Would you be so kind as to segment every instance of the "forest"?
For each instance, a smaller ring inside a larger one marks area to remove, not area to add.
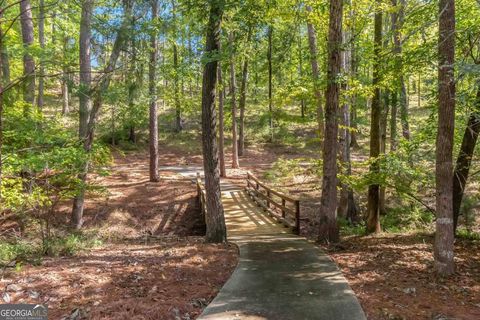
[[[365,313],[365,319],[480,319],[480,154],[477,142],[480,131],[480,0],[231,0],[0,0],[0,287],[2,303],[31,303],[48,305],[50,319],[214,319],[201,314],[233,274],[234,278],[246,253],[237,237],[238,211],[261,226],[265,218],[256,214],[254,202],[287,224],[286,212],[294,212],[294,232],[314,245],[337,266]]]

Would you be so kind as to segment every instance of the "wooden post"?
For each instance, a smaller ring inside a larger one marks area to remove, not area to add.
[[[282,218],[285,218],[286,214],[285,210],[283,208],[282,210]],[[285,199],[282,198],[282,206],[284,207],[286,206],[286,202]]]
[[[297,235],[300,234],[300,202],[301,201],[297,200],[295,202],[295,232]]]

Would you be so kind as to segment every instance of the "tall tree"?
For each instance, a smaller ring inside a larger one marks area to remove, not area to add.
[[[158,155],[159,151],[158,140],[158,117],[157,94],[157,71],[156,73],[158,58],[158,36],[157,32],[158,6],[158,0],[151,0],[151,18],[153,25],[150,36],[150,50],[149,73],[149,92],[150,98],[149,121],[149,139],[150,161],[149,165],[150,181],[155,182],[159,181]]]
[[[42,50],[46,49],[45,48],[45,5],[44,0],[39,0],[39,6],[38,27],[38,31],[39,43]],[[44,103],[44,85],[45,67],[43,59],[40,59],[39,80],[38,86],[37,103],[37,107],[42,110]]]
[[[438,274],[444,276],[450,275],[455,271],[454,258],[453,190],[453,153],[455,110],[455,98],[456,90],[454,73],[455,51],[455,0],[440,0],[439,5],[438,71],[438,129],[436,142],[436,228],[434,249],[435,269]]]
[[[232,123],[232,168],[239,168],[239,161],[238,156],[239,158],[238,147],[238,136],[237,131],[238,127],[237,122],[237,117],[236,94],[236,84],[235,67],[234,44],[234,37],[233,32],[229,34],[229,40],[231,48],[230,65],[230,89],[231,101]]]
[[[178,48],[176,40],[177,34],[177,23],[176,4],[175,0],[172,0],[172,9],[173,21],[174,37],[172,46],[173,48],[173,59],[174,77],[173,81],[174,91],[175,118],[175,131],[179,132],[183,130],[182,120],[182,116],[180,100],[179,83],[179,71],[180,73],[179,67]]]
[[[223,81],[221,64],[219,61],[218,66],[218,76],[217,74],[218,80],[218,106],[219,128],[219,140],[218,144],[219,152],[219,157],[220,177],[226,177],[225,155],[224,152],[224,102],[225,90]]]
[[[342,116],[340,117],[341,125],[341,130],[339,140],[339,144],[342,162],[343,174],[350,178],[352,172],[351,149],[352,132],[351,127],[351,112],[352,108],[355,103],[355,96],[353,95],[343,103],[342,110]],[[358,209],[355,200],[353,189],[347,184],[342,184],[337,212],[339,216],[345,218],[351,223],[355,223],[357,219]],[[351,23],[351,28],[344,33],[344,47],[342,63],[343,65],[342,69],[344,74],[348,74],[350,77],[354,77],[355,71],[354,60],[353,62],[354,46],[355,46],[353,37],[354,31],[353,23]],[[354,13],[352,9],[349,13],[350,20],[354,20]],[[349,89],[348,84],[344,82],[342,89],[346,91]]]
[[[461,205],[464,194],[464,192],[468,178],[474,152],[480,131],[480,81],[477,84],[477,95],[475,103],[475,108],[469,117],[462,141],[454,172],[453,181],[453,205],[454,233],[457,228]]]
[[[342,28],[343,6],[343,0],[330,0],[330,13],[328,43],[328,60],[327,79],[325,124],[326,122],[325,138],[323,146],[323,170],[322,191],[320,213],[320,225],[319,240],[326,240],[330,242],[335,242],[339,240],[339,232],[336,215],[337,203],[337,164],[338,112],[340,105],[340,90],[341,86],[339,77],[342,65]]]
[[[63,74],[61,78],[62,103],[62,115],[65,115],[69,113],[70,105],[70,97],[69,80],[70,76],[69,73],[68,66],[65,62],[62,69]],[[63,39],[63,51],[64,59],[66,59],[67,54],[68,36],[64,34]],[[83,92],[84,88],[80,88],[80,107],[84,107],[82,99]],[[82,117],[83,124],[86,126],[86,117],[84,120]],[[81,81],[80,79],[80,85],[87,84]],[[81,110],[82,114],[85,111]],[[84,38],[80,41],[85,40]]]
[[[206,226],[206,241],[217,243],[226,242],[226,229],[223,206],[221,201],[220,178],[218,155],[216,115],[215,100],[220,43],[220,29],[224,6],[224,0],[211,0],[209,18],[206,30],[206,38],[205,55],[209,58],[204,67],[202,91],[202,136],[203,158],[205,176],[206,202],[206,212],[205,216]]]
[[[313,24],[310,20],[307,24],[308,35],[308,39],[310,52],[310,59],[312,71],[313,80],[314,84],[314,93],[316,101],[317,112],[317,116],[319,135],[320,140],[322,141],[325,133],[324,112],[322,104],[322,97],[320,83],[320,72],[317,55],[318,55],[317,42],[317,37],[315,29]],[[306,6],[307,12],[311,15],[313,14],[313,10],[311,6]]]
[[[370,167],[370,171],[373,176],[379,175],[379,167],[378,158],[380,154],[380,138],[381,104],[380,79],[380,70],[382,42],[382,24],[383,20],[382,7],[382,0],[376,0],[375,5],[374,30],[374,56],[373,79],[372,84],[374,88],[374,96],[372,100],[371,109],[370,149],[370,158],[372,162]],[[379,215],[380,207],[380,187],[378,183],[375,182],[369,185],[368,192],[367,222],[366,229],[368,233],[380,232],[381,230]]]
[[[21,26],[23,43],[25,51],[23,58],[23,74],[25,78],[24,83],[24,92],[23,90],[24,101],[32,107],[35,100],[35,62],[32,55],[28,52],[30,48],[34,42],[34,30],[31,5],[29,0],[20,0],[20,8]],[[29,106],[26,106],[25,112],[29,111],[28,110]]]
[[[242,78],[240,92],[240,98],[239,102],[240,114],[239,137],[238,150],[238,156],[243,156],[245,148],[245,117],[246,99],[247,91],[248,73],[249,59],[248,50],[250,43],[252,29],[250,26],[247,34],[247,38],[246,42],[247,50],[246,54],[244,54],[244,58],[242,72]]]
[[[93,0],[83,0],[82,7],[80,24],[79,61],[80,68],[79,109],[79,139],[84,142],[85,142],[88,126],[88,119],[91,107],[91,58],[90,54],[91,38],[91,24],[93,8]],[[83,187],[78,193],[74,199],[73,204],[71,222],[73,227],[80,229],[83,223],[83,213],[85,194]],[[89,166],[85,165],[84,171],[80,174],[79,179],[85,182]],[[68,88],[64,93],[68,95]]]
[[[1,67],[2,78],[4,85],[9,83],[10,81],[10,68],[8,51],[5,45],[2,45],[0,52],[1,57],[0,58],[2,62]],[[0,37],[4,42],[4,37],[5,35],[2,28],[0,28]],[[0,13],[0,20],[3,19],[3,9]]]
[[[396,60],[397,83],[397,92],[399,92],[399,103],[403,138],[408,140],[410,137],[408,106],[407,91],[405,83],[403,67],[403,57],[402,53],[403,49],[401,30],[403,28],[404,20],[404,13],[406,4],[405,0],[392,0],[392,6],[395,8],[391,14],[392,29],[394,45],[394,52],[396,57],[395,62]]]
[[[103,94],[108,90],[114,69],[122,49],[126,43],[128,38],[128,32],[131,21],[132,9],[132,0],[124,0],[124,15],[121,26],[117,33],[110,56],[103,70],[103,75],[93,91],[90,87],[87,93],[89,100],[93,97],[93,103],[90,111],[87,115],[87,124],[79,124],[85,128],[80,128],[80,137],[83,141],[83,148],[88,155],[91,151],[94,140],[94,136],[98,115],[101,109],[103,102]],[[93,7],[93,1],[89,0],[85,0],[82,5],[81,34],[82,41],[80,41],[81,46],[85,46],[80,52],[80,74],[82,75],[90,67],[90,78],[91,76],[90,45],[91,29],[91,18]],[[74,200],[72,211],[72,225],[77,229],[81,229],[83,222],[83,215],[85,192],[83,187],[78,193]],[[87,180],[87,176],[89,168],[88,158],[84,163],[84,167],[79,177],[84,185]],[[82,32],[85,33],[82,38]]]
[[[270,137],[270,141],[273,142],[273,136],[274,138],[273,129],[273,64],[272,60],[273,50],[273,27],[271,24],[268,29],[268,49],[267,53],[268,69],[268,90],[269,112],[269,121]]]
[[[299,63],[298,68],[299,78],[302,79],[303,77],[303,59],[302,34],[302,29],[300,25],[298,27],[299,32],[298,37],[298,61]],[[305,99],[302,97],[300,101],[301,113],[301,117],[305,119],[305,114],[306,108]]]
[[[79,55],[80,77],[79,94],[79,135],[80,139],[84,139],[86,134],[89,114],[91,107],[91,83],[92,79],[91,68],[91,63],[90,50],[92,33],[91,28],[91,23],[93,7],[93,0],[82,0],[82,8],[80,26]],[[66,85],[64,94],[68,94],[68,88]],[[63,80],[67,83],[67,78]],[[63,78],[66,78],[65,73]]]

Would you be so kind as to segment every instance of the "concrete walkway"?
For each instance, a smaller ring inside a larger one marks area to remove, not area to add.
[[[241,187],[222,183],[222,201],[224,205],[229,240],[239,246],[240,254],[239,264],[231,277],[213,301],[207,307],[198,319],[205,320],[265,320],[365,320],[366,318],[361,307],[346,280],[336,266],[325,253],[304,238],[290,234],[287,229],[274,221],[253,203]]]

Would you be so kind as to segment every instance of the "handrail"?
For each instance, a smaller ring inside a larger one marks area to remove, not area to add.
[[[293,228],[295,233],[299,234],[300,230],[300,201],[299,199],[280,192],[268,186],[261,181],[250,172],[247,172],[247,183],[246,190],[256,203],[261,206],[273,217],[288,226]],[[279,216],[271,206],[272,205],[281,211],[281,216]],[[273,195],[278,197],[281,199],[281,203],[277,202]],[[293,208],[287,206],[287,202],[293,204]]]

